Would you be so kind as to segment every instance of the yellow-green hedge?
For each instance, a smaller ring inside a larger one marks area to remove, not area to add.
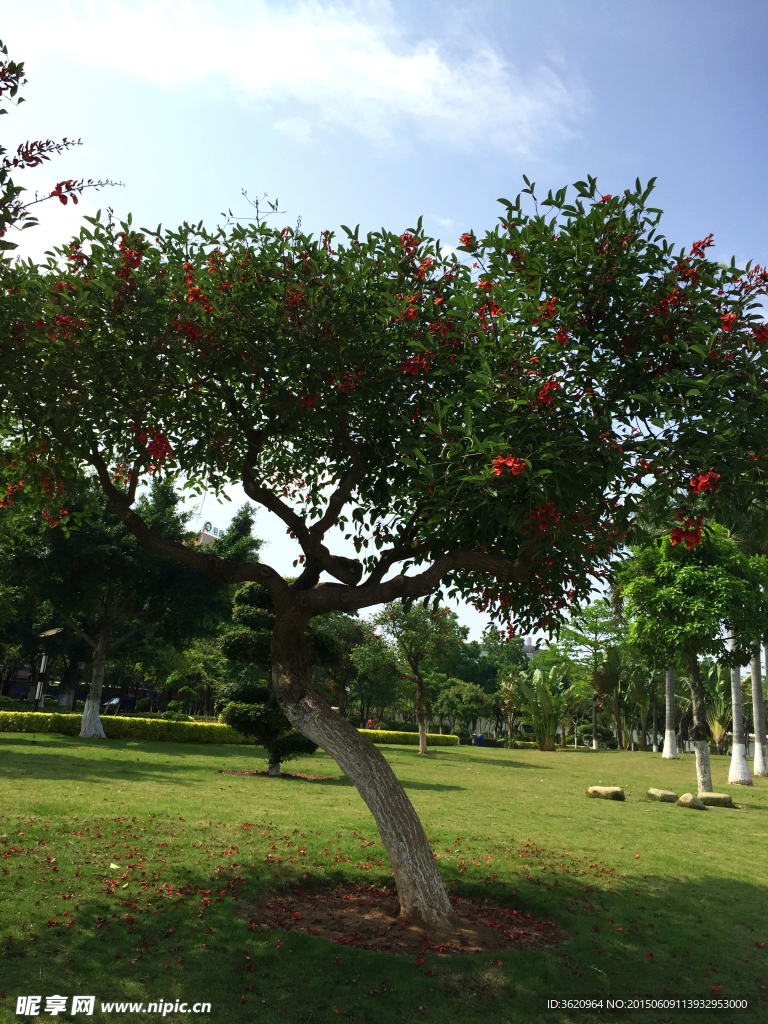
[[[244,736],[222,723],[172,721],[134,717],[102,716],[101,723],[108,739],[131,739],[212,744],[255,744],[255,740]],[[72,736],[80,735],[81,715],[38,712],[0,712],[0,732],[55,733]]]
[[[131,739],[212,744],[255,744],[255,739],[244,736],[227,725],[214,722],[178,722],[152,718],[110,716],[101,717],[103,729],[108,739]],[[0,732],[55,733],[72,736],[80,735],[81,715],[40,712],[0,712]],[[374,743],[385,744],[419,745],[418,733],[367,729],[359,731]],[[427,734],[428,746],[457,745],[459,739],[454,735]]]
[[[419,745],[419,735],[415,732],[403,732],[380,730],[359,729],[359,731],[375,744],[388,744]],[[458,736],[450,734],[426,734],[427,746],[445,746],[458,744]]]

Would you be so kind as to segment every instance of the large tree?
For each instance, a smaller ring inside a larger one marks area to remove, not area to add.
[[[93,217],[80,236],[44,267],[6,264],[2,269],[0,388],[7,503],[35,505],[55,522],[68,520],[67,501],[47,499],[43,479],[65,490],[87,467],[97,474],[111,507],[144,546],[226,583],[257,581],[269,590],[274,606],[271,657],[274,694],[293,726],[334,756],[371,808],[391,860],[404,915],[434,927],[448,927],[455,919],[421,823],[382,754],[328,706],[310,685],[305,629],[313,616],[333,610],[346,612],[449,590],[520,626],[553,627],[566,602],[586,598],[599,565],[621,539],[636,510],[635,483],[648,474],[660,492],[678,492],[714,465],[724,491],[732,479],[760,479],[751,455],[763,444],[762,331],[747,306],[766,278],[717,266],[706,258],[707,239],[678,252],[658,234],[659,212],[647,206],[650,187],[602,197],[592,179],[544,199],[541,212],[533,192],[503,205],[500,224],[482,237],[463,235],[456,255],[415,231],[312,236],[259,223],[206,232],[201,226],[145,233]],[[190,487],[218,489],[238,480],[252,502],[276,514],[301,548],[302,575],[290,583],[268,564],[235,562],[157,534],[134,507],[138,486],[149,471],[183,475]],[[353,539],[360,558],[331,553],[326,538],[339,525]]]

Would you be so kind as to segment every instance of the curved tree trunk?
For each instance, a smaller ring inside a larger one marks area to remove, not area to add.
[[[91,684],[81,721],[80,737],[101,738],[106,738],[100,719],[99,712],[101,703],[107,647],[112,628],[111,623],[100,622],[98,641],[93,655]]]
[[[693,724],[689,734],[695,750],[698,793],[711,793],[712,789],[709,748],[707,733],[705,693],[701,678],[700,668],[697,655],[693,653],[688,659],[687,665],[692,702]]]
[[[673,666],[667,666],[665,680],[665,732],[662,758],[678,759],[677,744],[675,730],[675,674]]]
[[[768,740],[766,733],[765,707],[763,696],[760,656],[760,649],[758,645],[751,661],[752,695],[754,729],[755,737],[755,751],[753,765],[753,775],[760,777],[768,776]]]
[[[302,637],[305,621],[293,622],[287,613],[279,619],[272,637],[272,678],[274,691],[282,709],[296,729],[328,752],[354,784],[373,815],[391,861],[401,907],[401,916],[434,932],[443,932],[455,928],[458,922],[439,873],[435,857],[425,835],[419,818],[386,759],[378,749],[343,718],[330,710],[329,705],[309,686],[307,649]]]
[[[595,700],[593,700],[592,715],[592,750],[599,750],[599,744],[597,727],[597,704]]]
[[[747,760],[741,697],[741,690],[740,667],[733,667],[731,672],[732,722],[732,734],[733,738],[731,760],[728,783],[749,786],[753,785],[751,774]],[[732,648],[735,642],[731,641]]]
[[[424,710],[425,691],[423,679],[420,672],[416,671],[414,674],[417,685],[416,706],[416,711],[418,727],[419,743],[419,754],[426,755],[427,753],[426,728]]]

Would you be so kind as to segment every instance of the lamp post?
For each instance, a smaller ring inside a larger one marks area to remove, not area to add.
[[[35,699],[39,701],[38,705],[38,709],[44,709],[45,673],[49,661],[49,657],[44,644],[38,672],[38,682]],[[63,627],[59,627],[40,633],[39,637],[44,640],[57,634],[63,632]]]

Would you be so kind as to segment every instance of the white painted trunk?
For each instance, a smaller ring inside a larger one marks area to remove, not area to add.
[[[282,775],[281,770],[281,765],[280,761],[274,761],[270,760],[268,763],[268,775],[274,777],[279,777]]]
[[[597,706],[593,701],[592,714],[592,750],[599,750],[599,744],[597,728],[598,728],[597,717]]]
[[[427,754],[426,725],[422,715],[418,723],[419,747],[419,754]]]
[[[669,666],[666,671],[665,682],[665,734],[662,758],[677,759],[678,755],[675,728],[675,695],[674,691],[675,681],[674,667]]]
[[[420,673],[416,672],[416,678],[417,686],[416,707],[419,741],[419,755],[427,755],[426,727],[424,711],[425,689],[423,679]]]
[[[732,720],[733,739],[731,761],[729,773],[729,784],[744,785],[749,786],[753,785],[750,769],[747,761],[741,698],[741,684],[739,667],[731,668]]]
[[[696,764],[698,793],[709,793],[713,792],[710,765],[709,746],[707,740],[694,740],[693,743],[696,759]]]
[[[759,647],[750,663],[752,684],[752,697],[755,740],[755,749],[753,765],[753,776],[768,777],[768,740],[766,736],[766,727],[765,708],[763,696]]]
[[[100,629],[98,643],[93,655],[91,684],[81,721],[80,737],[106,739],[99,715],[103,686],[105,664],[108,640],[111,630],[103,624]]]

